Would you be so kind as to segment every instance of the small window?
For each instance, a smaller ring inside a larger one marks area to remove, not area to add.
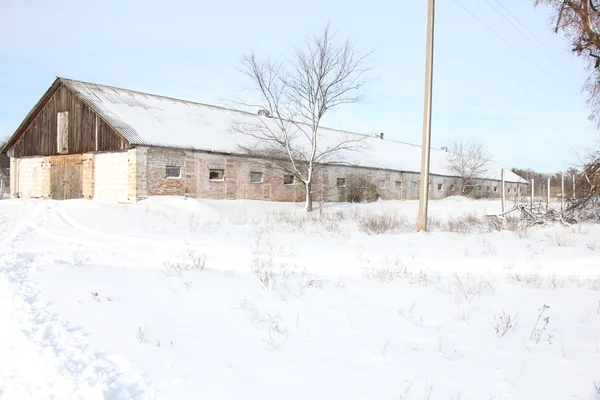
[[[449,189],[451,192],[455,190],[455,185],[453,184],[452,183],[449,187]]]
[[[443,189],[443,184],[438,184],[437,186],[437,190],[440,191],[444,190]]]
[[[490,192],[491,187],[489,186],[487,186],[486,189],[487,192]]]
[[[57,112],[57,153],[68,153],[68,136],[69,114],[68,110],[63,112]]]
[[[346,185],[346,179],[344,178],[337,178],[337,187],[345,187]]]
[[[511,193],[511,188],[508,188],[507,191],[509,193]]]
[[[286,185],[294,185],[295,179],[294,175],[284,175],[283,180],[283,184]]]
[[[224,170],[220,169],[211,169],[209,172],[209,180],[212,181],[224,181]]]
[[[398,189],[402,189],[402,182],[400,181],[395,181],[395,188]]]
[[[379,180],[377,185],[379,189],[385,189],[386,183],[386,181],[384,180]]]
[[[493,191],[496,192],[498,191],[498,187],[496,186],[494,186]]]
[[[177,166],[166,166],[165,169],[165,174],[166,178],[180,178],[181,174],[181,167]]]
[[[250,183],[262,183],[263,181],[263,176],[262,172],[250,172]]]

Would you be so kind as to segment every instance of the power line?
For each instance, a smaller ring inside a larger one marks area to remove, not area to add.
[[[557,78],[538,64],[517,48],[511,43],[502,36],[463,5],[456,0],[453,0],[454,2],[469,14],[481,24],[494,34],[500,39],[508,45],[515,51],[528,61],[550,77],[556,81]]]
[[[543,41],[536,37],[534,33],[529,30],[526,25],[521,22],[500,0],[494,0],[520,25],[532,36],[535,40],[551,54],[555,57],[557,57],[555,53],[549,48],[545,45]]]
[[[555,58],[542,48],[536,43],[524,32],[509,19],[488,0],[485,0],[489,5],[524,37],[533,45],[552,62],[557,66],[571,78],[574,82],[579,83],[571,74],[569,70],[565,69],[562,65],[557,62]],[[536,38],[534,34],[515,17],[499,0],[493,0],[495,1],[519,23],[519,24],[545,48],[551,53],[551,50],[546,47],[540,40]]]

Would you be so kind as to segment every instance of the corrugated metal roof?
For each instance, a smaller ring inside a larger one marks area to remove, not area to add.
[[[80,97],[132,145],[153,146],[189,149],[232,154],[243,153],[242,146],[251,147],[257,140],[231,127],[257,123],[270,125],[274,123],[271,119],[246,112],[102,85],[60,78],[61,82]],[[332,129],[320,128],[321,143],[335,143],[346,137],[363,137],[364,147],[361,151],[342,151],[338,156],[346,163],[366,167],[412,172],[419,172],[421,152],[420,146]],[[447,159],[448,153],[442,150],[432,149],[431,156],[431,174],[454,176],[457,175],[449,168]],[[485,178],[500,180],[501,166],[490,160]],[[506,169],[506,180],[512,182],[525,182],[520,177]],[[302,146],[302,135],[298,135],[298,145]]]

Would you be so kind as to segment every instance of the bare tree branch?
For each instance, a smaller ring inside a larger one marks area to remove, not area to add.
[[[267,116],[257,116],[251,120],[236,121],[231,128],[248,136],[253,143],[240,146],[249,155],[269,158],[283,170],[294,175],[306,188],[306,211],[312,211],[312,194],[311,189],[316,171],[323,164],[347,164],[344,154],[364,148],[364,138],[359,135],[344,135],[322,129],[321,124],[323,118],[330,110],[345,104],[351,104],[361,101],[364,89],[370,82],[368,75],[371,70],[371,52],[359,52],[351,41],[338,42],[329,25],[320,34],[307,36],[303,46],[294,48],[292,57],[282,62],[272,62],[269,58],[259,60],[253,50],[242,58],[242,72],[249,77],[260,98],[261,108],[267,110]]]
[[[571,48],[573,52],[587,60],[590,73],[583,87],[588,94],[588,104],[592,111],[590,119],[600,125],[600,61],[599,57],[600,53],[600,13],[599,5],[592,0],[535,0],[535,5],[547,5],[555,10],[554,23],[554,33],[562,32],[571,43]]]
[[[573,169],[573,174],[575,178],[575,190],[568,202],[567,211],[568,216],[576,219],[600,221],[600,150],[592,149],[588,149],[583,157],[579,157],[580,165],[577,170]]]
[[[448,167],[461,178],[460,193],[464,195],[468,195],[472,194],[474,190],[482,185],[482,180],[487,176],[487,164],[490,159],[489,153],[485,146],[482,142],[475,140],[457,140],[452,142],[448,148]]]

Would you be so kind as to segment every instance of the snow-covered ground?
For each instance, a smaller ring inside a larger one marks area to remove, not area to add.
[[[499,211],[500,203],[452,198],[431,203],[432,233],[412,233],[418,204],[412,201],[365,204],[329,204],[307,216],[298,204],[245,201],[203,201],[168,197],[154,198],[132,205],[79,201],[0,200],[0,399],[477,399],[600,399],[595,383],[600,387],[600,226],[591,224],[497,232],[480,223],[465,234],[459,222]],[[397,226],[393,233],[366,234],[365,225],[380,218]]]

